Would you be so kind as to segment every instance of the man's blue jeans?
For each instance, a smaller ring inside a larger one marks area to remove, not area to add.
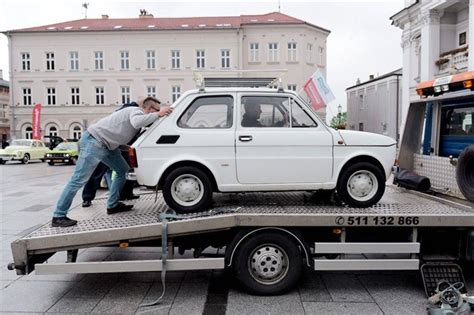
[[[53,217],[65,217],[78,190],[84,186],[91,176],[98,164],[102,162],[117,173],[109,190],[109,197],[107,203],[107,208],[112,208],[116,206],[120,196],[120,192],[126,180],[125,176],[130,167],[122,157],[119,149],[109,150],[103,145],[95,139],[86,131],[81,138],[79,143],[80,151],[75,170],[71,178],[62,193],[58,201]]]

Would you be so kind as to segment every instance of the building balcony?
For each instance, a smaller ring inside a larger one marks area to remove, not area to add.
[[[439,69],[438,76],[454,74],[465,71],[467,71],[468,67],[468,63],[469,51],[467,46],[462,48],[457,49],[441,54],[439,59],[435,62]]]

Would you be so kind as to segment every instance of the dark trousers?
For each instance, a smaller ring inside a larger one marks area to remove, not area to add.
[[[91,201],[95,199],[96,193],[100,185],[102,178],[107,172],[109,169],[105,164],[100,163],[96,168],[88,181],[84,187],[82,194],[83,201]],[[134,181],[127,180],[124,185],[120,193],[120,199],[125,199],[133,195],[133,189],[135,185]],[[128,153],[126,152],[122,152],[122,155],[127,163],[130,165]],[[111,183],[109,182],[106,184],[110,187]]]

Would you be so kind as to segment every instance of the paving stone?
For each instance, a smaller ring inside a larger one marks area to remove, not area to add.
[[[370,295],[355,275],[349,274],[342,274],[336,273],[332,274],[326,273],[322,275],[322,277],[330,294],[333,301],[338,302],[374,302]]]
[[[211,277],[212,273],[212,271],[211,271],[205,270],[207,271],[199,271],[187,272],[185,275],[183,282],[187,283],[204,282],[208,283]]]
[[[21,276],[16,274],[16,271],[10,270],[7,269],[7,263],[5,262],[3,262],[0,267],[0,280],[6,281],[5,280],[9,281],[18,279],[23,276]]]
[[[103,313],[126,314],[134,314],[143,300],[150,288],[151,284],[142,282],[127,282],[121,281],[112,288],[96,306],[92,311],[92,313],[98,313],[103,314]]]
[[[161,282],[161,272],[132,272],[128,273],[122,273],[121,280],[132,282]],[[180,283],[185,276],[185,272],[173,271],[168,271],[166,274],[166,283]]]
[[[250,295],[245,292],[238,291],[230,289],[228,299],[227,310],[226,314],[293,314],[291,315],[300,314],[304,314],[304,310],[301,303],[298,292],[294,291],[280,296],[256,296]]]
[[[139,308],[139,314],[168,314],[179,289],[180,285],[179,283],[166,283],[166,291],[162,301],[160,304],[154,306],[144,307]],[[154,283],[147,294],[141,304],[147,304],[155,302],[162,293],[162,287],[161,283]]]
[[[375,301],[385,314],[426,314],[427,300],[424,292],[423,285],[418,273],[405,272],[392,275],[366,275],[360,276],[361,281],[365,286]]]
[[[306,314],[310,314],[331,315],[331,314],[338,315],[342,314],[347,315],[352,315],[369,314],[371,315],[384,314],[377,305],[376,303],[367,303],[327,302],[303,302],[303,306]]]
[[[64,298],[59,300],[56,304],[49,309],[47,313],[62,313],[60,314],[69,313],[90,313],[100,300],[98,299],[82,299],[68,298]]]
[[[301,300],[305,302],[328,302],[333,301],[320,274],[318,274],[312,271],[307,271],[303,276],[298,287],[299,292]]]
[[[51,307],[70,289],[73,284],[69,282],[28,281],[16,281],[2,291],[1,296],[2,312],[46,312]]]
[[[204,309],[205,302],[207,297],[208,281],[204,281],[202,282],[190,283],[184,284],[184,281],[181,285],[171,308],[169,312],[170,315],[175,315],[182,314],[186,315],[193,314],[202,314]]]
[[[92,275],[87,275],[79,282],[74,285],[72,289],[67,293],[65,297],[70,298],[81,298],[85,299],[92,298],[101,298],[107,294],[117,283],[120,277],[120,274],[90,274]]]

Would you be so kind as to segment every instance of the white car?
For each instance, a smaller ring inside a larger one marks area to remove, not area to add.
[[[28,164],[30,160],[40,160],[44,163],[44,158],[46,153],[50,151],[44,144],[43,141],[38,140],[24,139],[18,139],[12,141],[11,145],[0,151],[0,164],[4,164],[8,161],[19,161],[24,164]]]
[[[156,122],[134,143],[130,153],[136,178],[139,184],[160,189],[168,206],[178,212],[185,213],[203,210],[211,204],[213,192],[287,191],[302,190],[336,190],[340,198],[350,206],[369,207],[378,202],[384,193],[386,180],[395,162],[396,144],[395,139],[372,133],[332,129],[321,120],[307,103],[291,91],[262,88],[207,88],[203,90],[191,90],[183,94],[173,106],[174,110],[171,115]]]

